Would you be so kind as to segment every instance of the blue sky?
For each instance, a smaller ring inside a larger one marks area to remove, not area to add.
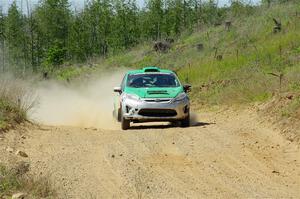
[[[78,9],[80,9],[84,4],[84,3],[88,1],[89,0],[69,0],[72,6],[73,6]],[[0,0],[0,8],[1,6],[3,10],[6,11],[9,6],[14,0]],[[230,0],[218,0],[220,6],[225,6],[223,5],[229,4]],[[19,3],[20,6],[22,2],[23,4],[23,9],[26,13],[26,8],[25,3],[27,0],[15,0]],[[144,2],[148,1],[146,0],[137,0],[138,4],[141,6],[143,6]],[[37,4],[39,0],[28,0],[31,3],[31,5]],[[245,0],[253,3],[257,3],[261,1],[260,0]]]

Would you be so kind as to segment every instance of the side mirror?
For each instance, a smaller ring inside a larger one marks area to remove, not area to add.
[[[186,93],[191,91],[191,85],[187,84],[184,84],[183,87],[185,93],[186,91]]]
[[[114,87],[114,92],[121,93],[122,92],[121,87]]]

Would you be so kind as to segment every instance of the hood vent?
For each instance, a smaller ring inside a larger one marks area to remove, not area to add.
[[[151,91],[147,91],[147,94],[152,95],[163,94],[161,95],[165,94],[167,94],[169,93],[165,90],[156,90],[158,91],[153,90]]]

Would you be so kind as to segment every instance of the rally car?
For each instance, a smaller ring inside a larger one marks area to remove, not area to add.
[[[114,87],[114,92],[118,93],[114,103],[114,108],[113,115],[121,123],[121,127],[124,131],[130,128],[130,122],[138,123],[139,122],[167,121],[175,123],[179,123],[183,127],[188,127],[190,123],[190,105],[189,98],[187,94],[190,90],[191,85],[182,85],[174,71],[161,69],[157,67],[146,67],[139,70],[131,70],[126,73],[119,87]]]

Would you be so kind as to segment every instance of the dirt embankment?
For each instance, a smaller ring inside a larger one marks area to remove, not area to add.
[[[300,146],[300,93],[281,93],[274,96],[272,100],[262,104],[257,107],[258,112],[262,118],[267,119],[269,123],[271,123],[274,129],[278,129],[285,138],[292,142],[296,142]]]
[[[0,141],[0,153],[9,156],[14,156],[14,154],[8,154],[4,148],[9,145],[28,153],[28,158],[17,157],[17,159],[30,161],[30,172],[36,176],[49,175],[59,192],[61,198],[300,198],[300,151],[298,145],[281,137],[280,133],[274,130],[268,125],[261,121],[255,110],[248,109],[243,111],[199,112],[200,121],[192,127],[184,129],[162,125],[146,126],[134,126],[130,131],[111,130],[103,128],[94,128],[51,126],[29,127],[23,134],[24,138],[7,134],[6,138]]]

